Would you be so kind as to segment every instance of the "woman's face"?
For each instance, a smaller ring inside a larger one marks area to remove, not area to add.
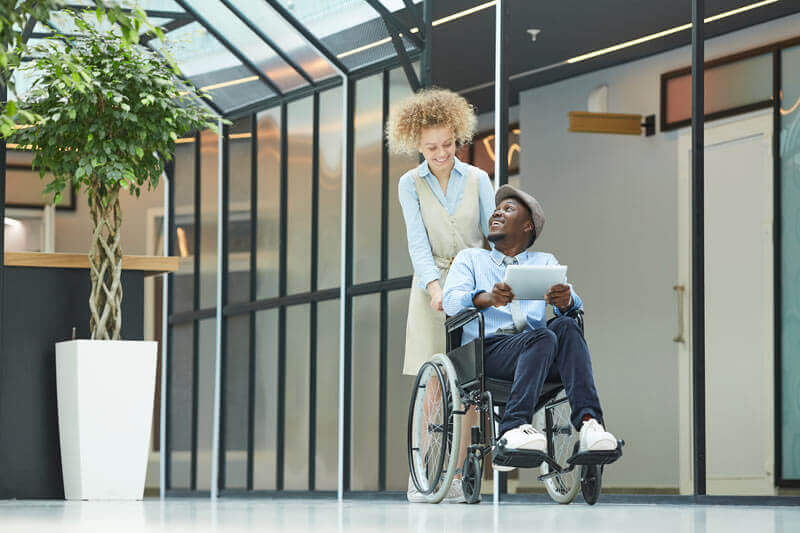
[[[452,129],[447,127],[430,127],[422,130],[420,137],[420,143],[418,148],[420,152],[426,160],[429,166],[434,173],[441,171],[448,172],[453,168],[456,149],[455,137]]]

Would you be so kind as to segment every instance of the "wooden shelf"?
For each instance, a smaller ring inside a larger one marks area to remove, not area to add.
[[[4,257],[4,265],[8,267],[29,267],[52,268],[89,269],[88,254],[50,253],[16,252],[5,252]],[[179,257],[125,255],[123,259],[123,270],[131,270],[144,271],[146,276],[177,271],[179,267]]]

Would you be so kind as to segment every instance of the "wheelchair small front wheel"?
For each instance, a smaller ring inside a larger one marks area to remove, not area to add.
[[[423,364],[416,377],[409,410],[408,429],[408,456],[410,473],[415,487],[428,503],[438,503],[444,498],[449,489],[458,466],[457,461],[460,440],[462,405],[458,391],[456,373],[450,360],[442,354],[436,354],[431,360]]]
[[[587,504],[594,505],[598,500],[601,492],[602,476],[602,465],[583,465],[581,468],[581,492]]]
[[[480,501],[480,493],[482,477],[482,463],[481,459],[470,452],[465,459],[462,469],[462,488],[466,503],[473,504]]]

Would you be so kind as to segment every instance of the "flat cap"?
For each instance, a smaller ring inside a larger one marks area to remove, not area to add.
[[[533,222],[535,233],[535,239],[541,235],[545,221],[544,212],[539,202],[531,195],[521,190],[507,184],[500,187],[495,194],[495,202],[497,206],[504,200],[508,198],[514,198],[524,203],[530,211]],[[529,245],[533,245],[533,239]]]

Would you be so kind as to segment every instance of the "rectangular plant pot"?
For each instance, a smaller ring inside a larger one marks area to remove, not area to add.
[[[106,499],[139,500],[143,497],[151,434],[157,357],[157,343],[149,341],[109,341],[76,340],[56,343],[56,370],[59,428],[65,495],[66,500],[95,500]]]

